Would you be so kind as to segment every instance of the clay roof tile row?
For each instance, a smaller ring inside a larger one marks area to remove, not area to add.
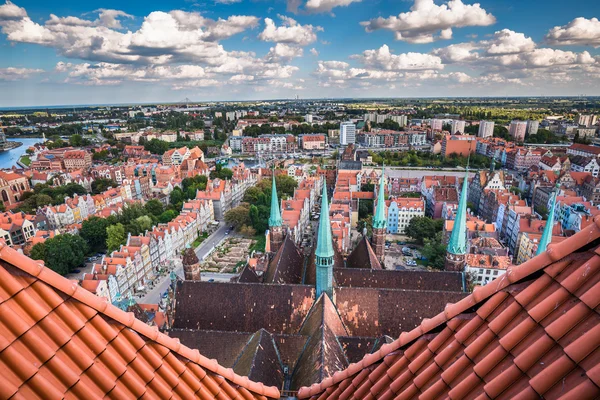
[[[593,223],[575,235],[558,244],[550,244],[547,251],[521,265],[509,267],[506,274],[484,286],[476,288],[472,294],[454,304],[448,304],[442,313],[430,319],[424,319],[418,327],[409,332],[403,332],[398,339],[320,383],[300,389],[297,398],[326,399],[365,398],[374,399],[409,398],[496,398],[500,396],[508,398],[598,398],[600,394],[600,339],[594,332],[600,331],[600,316],[597,310],[600,300],[600,217],[595,217]]]
[[[3,378],[0,393],[1,398],[95,398],[112,397],[121,399],[146,398],[232,398],[255,399],[280,398],[276,387],[268,387],[240,376],[203,356],[198,352],[180,344],[178,340],[167,336],[138,320],[132,314],[123,311],[43,266],[41,262],[32,260],[2,243],[0,247],[0,259],[4,262],[0,267],[0,374]]]

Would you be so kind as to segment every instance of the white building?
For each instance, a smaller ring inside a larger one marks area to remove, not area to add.
[[[431,119],[430,125],[432,130],[435,131],[442,131],[443,127],[443,120],[439,119]]]
[[[400,127],[405,127],[407,124],[407,116],[405,115],[392,115],[388,116],[388,118],[395,122],[399,124]]]
[[[485,121],[481,120],[479,126],[478,133],[478,137],[484,138],[491,137],[493,136],[494,128],[494,122],[492,121]]]
[[[465,121],[463,120],[452,120],[451,123],[451,134],[464,133],[465,129]]]
[[[592,114],[584,115],[586,114],[580,114],[578,118],[578,125],[582,125],[586,127],[589,127],[596,124],[597,120],[597,116]]]
[[[344,145],[353,144],[355,143],[356,135],[356,125],[351,122],[343,122],[340,126],[340,144]]]
[[[527,129],[527,121],[520,121],[514,120],[513,122],[512,120],[509,129],[510,136],[516,141],[519,142],[523,142],[524,140]]]
[[[528,135],[533,135],[537,134],[539,127],[539,121],[535,120],[528,120],[527,122],[527,126],[526,130]]]
[[[306,114],[305,117],[305,122],[309,123],[309,124],[313,122],[313,118],[312,114]]]

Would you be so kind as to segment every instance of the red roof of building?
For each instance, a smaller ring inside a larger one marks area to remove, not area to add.
[[[157,399],[180,398],[189,399],[193,398],[208,399],[220,398],[253,399],[280,398],[278,389],[253,382],[207,358],[135,318],[132,313],[127,313],[6,245],[0,244],[0,321],[0,375],[2,379],[0,398],[49,399],[74,398],[113,398],[124,399],[153,398]]]
[[[424,319],[420,326],[409,332],[401,333],[399,338],[319,383],[299,389],[298,399],[425,399],[442,398],[459,399],[534,398],[591,399],[600,397],[600,317],[598,310],[600,303],[600,216],[591,225],[563,242],[549,245],[546,252],[520,265],[509,267],[506,273],[484,286],[476,288],[472,294],[455,304],[448,304],[443,312],[430,319]]]

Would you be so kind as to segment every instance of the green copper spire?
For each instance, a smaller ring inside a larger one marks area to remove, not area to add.
[[[455,255],[462,254],[466,254],[467,246],[466,221],[467,213],[467,202],[468,180],[468,168],[467,170],[460,196],[459,204],[456,213],[453,227],[447,249],[448,252]]]
[[[553,195],[552,202],[545,227],[537,249],[536,256],[546,251],[548,244],[550,244],[552,238],[552,234],[554,223],[555,206],[556,204],[557,190]]]
[[[277,227],[282,226],[282,219],[279,206],[277,195],[275,176],[274,169],[273,172],[272,187],[271,206],[269,222],[269,227]]]
[[[333,285],[333,260],[334,252],[329,214],[329,209],[328,205],[326,183],[323,181],[323,188],[321,210],[318,232],[317,245],[315,253],[316,257],[316,295],[318,299],[322,293],[327,293],[331,298]]]
[[[382,167],[382,170],[379,185],[379,192],[377,198],[377,202],[376,211],[373,220],[373,229],[386,228],[385,206],[384,173],[384,167]]]

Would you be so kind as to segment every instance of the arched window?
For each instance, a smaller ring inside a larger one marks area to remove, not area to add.
[[[2,190],[2,199],[4,203],[5,201],[5,203],[9,201],[9,199],[8,194],[6,190]]]

